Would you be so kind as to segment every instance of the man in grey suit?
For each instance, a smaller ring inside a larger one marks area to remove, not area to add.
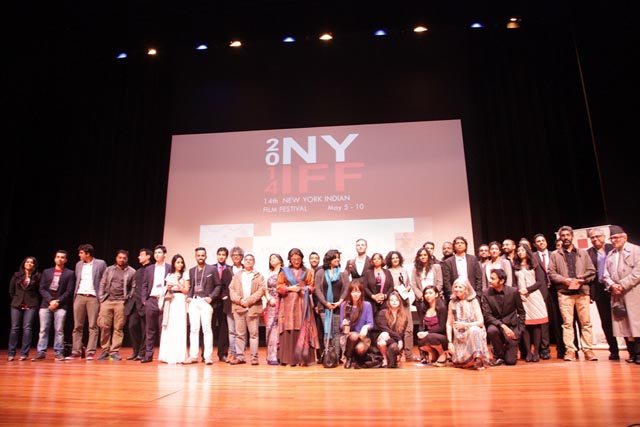
[[[74,320],[72,354],[65,359],[70,360],[80,359],[83,351],[83,337],[85,320],[88,319],[89,336],[86,348],[86,360],[94,360],[98,337],[98,327],[97,322],[100,306],[98,298],[101,278],[107,267],[106,261],[94,257],[94,247],[90,244],[81,244],[78,249],[78,255],[80,259],[76,265],[75,270],[76,283],[75,287],[73,308]]]

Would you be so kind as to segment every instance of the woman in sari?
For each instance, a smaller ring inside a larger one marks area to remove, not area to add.
[[[312,312],[312,296],[314,289],[314,272],[303,265],[303,254],[299,248],[292,248],[288,254],[289,267],[284,267],[278,276],[277,285],[277,290],[281,297],[278,315],[279,344],[278,357],[281,365],[288,365],[292,366],[301,365],[306,366],[315,362],[315,351],[319,346],[318,336],[314,318]]]

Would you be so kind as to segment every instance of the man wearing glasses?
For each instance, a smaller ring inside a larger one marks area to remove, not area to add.
[[[606,287],[611,292],[612,304],[612,309],[619,304],[627,310],[613,311],[613,334],[617,337],[625,337],[630,357],[627,361],[640,364],[640,309],[640,260],[640,247],[627,241],[627,235],[620,226],[610,226],[610,238],[614,249],[609,253],[606,259],[603,279]]]

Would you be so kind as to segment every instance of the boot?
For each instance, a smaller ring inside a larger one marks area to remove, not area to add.
[[[635,340],[630,340],[632,339],[625,338],[628,354],[629,352],[629,358],[624,360],[628,363],[633,363],[636,361],[637,357],[637,346]]]
[[[397,361],[399,352],[397,344],[394,343],[387,347],[387,367],[390,368],[397,368]]]

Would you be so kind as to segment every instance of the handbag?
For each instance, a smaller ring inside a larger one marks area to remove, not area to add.
[[[627,310],[623,299],[621,298],[616,298],[612,305],[612,313],[614,318],[619,319],[623,319],[627,317]]]
[[[332,330],[333,314],[330,314],[329,329],[325,340],[325,344],[324,349],[321,356],[321,361],[324,368],[334,368],[338,366],[338,357],[337,352],[334,345],[332,337]]]

